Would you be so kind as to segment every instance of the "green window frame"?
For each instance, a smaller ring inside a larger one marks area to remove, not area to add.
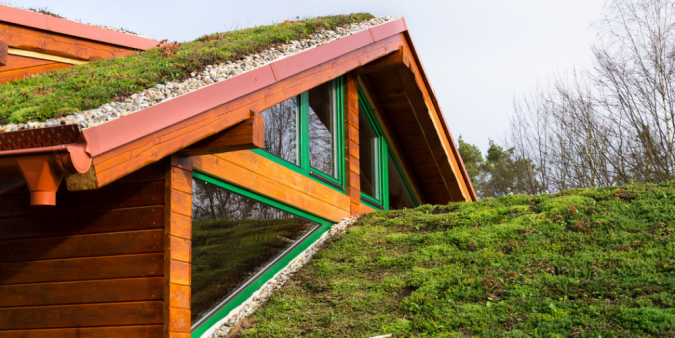
[[[327,232],[334,223],[328,220],[319,217],[252,191],[202,172],[195,170],[192,178],[209,183],[264,204],[266,204],[289,213],[319,224],[319,228],[310,233],[291,249],[286,255],[282,257],[256,279],[251,282],[233,298],[205,320],[199,321],[193,324],[191,331],[191,337],[198,338],[245,301],[255,292],[259,290],[262,286],[302,253],[312,244],[318,240],[323,234]]]
[[[297,165],[276,156],[264,149],[255,149],[251,151],[301,174],[341,192],[345,192],[345,156],[344,133],[344,105],[342,104],[344,96],[344,81],[342,76],[333,80],[334,102],[334,122],[333,141],[335,146],[334,153],[336,177],[329,176],[316,169],[312,168],[310,164],[309,115],[309,90],[297,96],[299,102],[298,135],[298,150],[299,164]]]
[[[358,96],[359,104],[364,114],[364,121],[368,123],[377,136],[377,148],[375,161],[377,168],[375,171],[376,175],[377,192],[376,196],[369,196],[361,191],[361,202],[372,208],[379,210],[389,210],[389,194],[388,159],[390,156],[396,168],[403,180],[406,190],[414,202],[415,206],[419,206],[419,201],[413,193],[411,187],[404,174],[401,166],[393,152],[391,147],[387,141],[382,129],[375,117],[374,110],[370,107],[362,88],[358,87]]]

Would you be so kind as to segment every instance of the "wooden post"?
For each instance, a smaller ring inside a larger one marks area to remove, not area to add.
[[[360,184],[359,137],[359,115],[358,88],[357,75],[353,72],[346,74],[345,93],[345,109],[346,123],[345,127],[346,165],[347,170],[346,179],[347,195],[350,195],[350,209],[351,215],[361,214]]]
[[[171,155],[168,165],[166,176],[165,201],[166,205],[165,212],[165,232],[164,289],[164,338],[190,338],[191,316],[190,312],[191,298],[191,231],[192,193],[192,157],[176,155]]]

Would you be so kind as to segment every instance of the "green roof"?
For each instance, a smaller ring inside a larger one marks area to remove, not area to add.
[[[240,30],[207,35],[190,42],[180,43],[165,43],[159,47],[117,58],[93,61],[87,64],[46,73],[20,80],[16,80],[0,85],[0,124],[40,121],[97,108],[106,103],[126,97],[141,90],[169,81],[180,81],[190,77],[190,73],[202,71],[207,66],[235,60],[244,56],[257,53],[277,45],[304,38],[318,31],[371,19],[372,15],[364,13],[326,16]]]
[[[437,206],[427,205],[408,210],[380,212],[368,215],[326,246],[259,310],[238,327],[247,328],[242,337],[368,337],[391,334],[395,337],[494,337],[634,337],[673,336],[675,331],[675,186],[674,182],[657,185],[631,185],[619,187],[583,189],[539,196],[513,195],[499,198]]]

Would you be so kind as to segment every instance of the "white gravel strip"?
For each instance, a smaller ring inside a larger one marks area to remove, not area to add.
[[[394,20],[394,17],[386,16],[335,28],[331,30],[324,30],[301,40],[295,40],[277,47],[266,50],[260,53],[246,56],[243,60],[229,61],[215,65],[209,65],[201,73],[193,72],[189,78],[181,82],[168,82],[164,85],[158,83],[155,87],[140,91],[121,101],[107,103],[98,108],[77,113],[62,117],[50,119],[44,122],[29,122],[21,124],[9,124],[0,126],[0,132],[49,127],[60,125],[77,124],[83,129],[92,127],[120,118],[165,101],[215,83],[226,80],[278,60],[375,26]]]
[[[343,219],[340,223],[334,225],[316,241],[296,258],[280,271],[276,274],[257,291],[239,306],[231,311],[228,315],[219,321],[204,333],[200,338],[217,338],[226,337],[229,332],[237,323],[251,314],[265,303],[275,291],[279,289],[303,266],[309,261],[325,242],[325,241],[339,233],[344,233],[345,229],[357,220],[359,216]]]

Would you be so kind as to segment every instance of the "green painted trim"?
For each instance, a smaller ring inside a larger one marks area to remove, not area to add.
[[[198,171],[193,171],[193,178],[198,179],[225,189],[254,200],[298,216],[321,225],[322,226],[296,247],[287,255],[279,261],[270,269],[217,312],[209,319],[191,333],[191,338],[200,338],[205,332],[251,296],[255,292],[259,289],[276,274],[284,268],[324,234],[333,224],[332,222],[287,205],[249,190]]]
[[[299,173],[344,194],[346,190],[345,181],[345,158],[344,123],[340,123],[344,120],[344,105],[342,104],[344,95],[344,81],[342,77],[334,79],[335,107],[336,114],[335,119],[334,141],[336,150],[335,158],[337,178],[325,174],[317,170],[313,170],[314,174],[335,184],[329,184],[310,175],[309,132],[309,114],[308,91],[304,92],[297,96],[299,102],[298,127],[298,158],[299,165],[289,162],[274,155],[263,149],[253,149],[251,151],[287,168]]]

